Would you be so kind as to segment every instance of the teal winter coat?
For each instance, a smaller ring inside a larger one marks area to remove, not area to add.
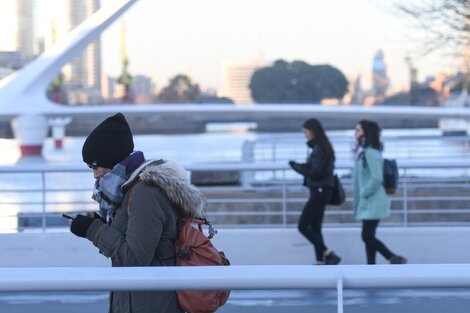
[[[381,152],[377,149],[366,147],[359,157],[355,162],[354,175],[354,212],[356,220],[379,220],[390,216],[390,200],[385,191],[383,184],[383,158]]]

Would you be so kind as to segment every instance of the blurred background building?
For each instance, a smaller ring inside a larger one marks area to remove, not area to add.
[[[240,63],[227,64],[224,69],[222,96],[232,99],[237,104],[252,104],[253,100],[251,96],[251,91],[249,87],[252,75],[258,69],[269,64],[266,62],[261,60],[261,57],[254,60]]]
[[[101,45],[99,39],[86,47],[85,51],[75,58],[62,69],[64,86],[67,97],[67,103],[72,105],[83,104],[94,104],[102,102],[101,89]],[[73,29],[99,9],[100,5],[100,0],[55,0],[56,4],[50,18],[50,27],[45,39],[45,48],[49,48]]]

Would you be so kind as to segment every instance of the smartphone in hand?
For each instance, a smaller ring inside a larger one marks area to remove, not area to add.
[[[62,216],[62,217],[67,219],[74,220],[75,218],[67,214],[63,213]]]

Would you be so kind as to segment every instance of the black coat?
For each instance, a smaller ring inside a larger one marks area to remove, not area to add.
[[[312,146],[312,150],[310,154],[307,158],[306,163],[299,163],[291,162],[291,167],[297,172],[304,176],[304,185],[310,188],[329,187],[334,187],[334,159],[326,155],[326,151],[325,151],[318,145],[314,145],[310,142],[308,142],[309,146]]]

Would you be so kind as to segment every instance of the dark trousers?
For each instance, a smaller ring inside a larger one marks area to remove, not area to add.
[[[321,230],[325,208],[332,195],[332,188],[326,187],[321,188],[310,188],[310,196],[301,214],[298,224],[298,228],[301,234],[303,235],[314,245],[317,261],[323,261],[323,254],[327,249],[327,248],[324,242]]]
[[[381,241],[376,238],[376,230],[379,224],[379,220],[362,220],[362,240],[364,241],[366,249],[367,261],[368,264],[376,264],[376,253],[377,251],[384,257],[388,260],[394,255]]]

